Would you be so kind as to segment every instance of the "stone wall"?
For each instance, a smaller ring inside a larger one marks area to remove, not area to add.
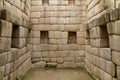
[[[28,37],[29,32],[28,27],[28,23],[30,19],[30,5],[31,1],[29,0],[0,0],[0,80],[15,80],[26,74],[26,73],[31,67],[31,51],[30,47],[31,47],[30,41],[26,41],[31,37]]]
[[[116,5],[116,8],[120,0],[108,0],[110,1],[106,0],[87,0],[87,19],[88,21],[86,22],[90,22],[91,20],[96,18],[100,16],[100,14],[106,13],[105,12],[105,10],[108,9],[115,8]]]
[[[32,56],[32,61],[34,65],[32,66],[37,67],[44,67],[42,68],[49,66],[60,68],[73,68],[82,67],[84,66],[84,62],[85,36],[85,30],[83,24],[86,18],[86,8],[85,4],[86,0],[51,0],[44,2],[41,1],[43,0],[32,0],[31,15],[31,19],[33,24],[33,40],[32,45],[33,43]],[[72,37],[76,38],[72,41],[69,43],[68,40],[71,37]],[[45,33],[46,35],[46,36],[44,35]]]
[[[86,41],[87,43],[85,51],[86,51],[85,56],[85,65],[86,69],[97,78],[99,78],[101,80],[120,80],[120,44],[120,26],[119,28],[120,22],[120,8],[115,8],[117,9],[112,9],[101,15],[98,18],[94,19],[87,24],[89,25],[86,25]]]

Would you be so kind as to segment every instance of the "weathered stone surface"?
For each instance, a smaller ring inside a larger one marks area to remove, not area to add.
[[[38,62],[36,63],[35,63],[31,66],[34,68],[45,68],[46,64],[46,62]]]
[[[115,64],[120,65],[120,52],[113,51],[112,54],[112,60]]]
[[[118,66],[117,69],[117,78],[120,79],[120,75],[119,77],[120,73],[120,66]]]

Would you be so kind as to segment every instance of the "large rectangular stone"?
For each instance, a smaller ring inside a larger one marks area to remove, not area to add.
[[[120,51],[120,44],[119,46],[120,42],[120,36],[118,35],[111,35],[110,37],[109,35],[110,44],[110,48],[117,51]]]
[[[120,65],[120,52],[112,51],[112,60],[115,64]]]

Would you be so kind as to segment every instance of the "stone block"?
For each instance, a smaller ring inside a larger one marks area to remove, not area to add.
[[[75,62],[74,57],[65,57],[64,60],[66,62],[74,62],[74,60]]]
[[[49,56],[49,51],[45,51],[40,53],[43,54],[41,56],[45,58],[48,58]]]
[[[57,58],[57,63],[63,63],[64,61],[64,59],[62,58]]]
[[[55,51],[58,50],[58,46],[56,45],[50,45],[50,49],[51,51]]]
[[[106,63],[105,59],[100,58],[100,68],[105,71],[106,67]]]
[[[115,64],[120,65],[120,52],[112,51],[112,60]]]
[[[5,65],[5,75],[11,74],[10,73],[10,63],[9,63]]]
[[[115,34],[119,34],[120,36],[120,30],[119,26],[120,24],[120,20],[116,21],[115,22],[115,27],[114,25],[113,29],[115,33]]]
[[[2,20],[1,19],[0,24],[1,28],[0,26],[1,34],[0,36],[3,37],[11,37],[12,33],[12,24],[9,22]]]
[[[83,51],[70,51],[70,56],[73,57],[84,57],[85,56],[85,52]]]
[[[120,44],[119,46],[120,42],[120,36],[116,35],[111,35],[110,37],[109,35],[110,44],[110,48],[113,50],[120,51]]]
[[[85,61],[84,57],[76,57],[75,60],[76,63],[81,62],[85,62]]]
[[[100,57],[108,60],[111,60],[112,56],[112,53],[110,49],[108,48],[101,48],[100,47],[99,52]]]
[[[40,38],[40,31],[33,31],[33,38]]]
[[[57,45],[63,45],[67,44],[67,39],[57,39],[56,42],[57,40]]]
[[[9,51],[11,47],[11,38],[0,38],[0,51]]]
[[[35,63],[31,66],[34,68],[45,68],[46,64],[46,62],[38,62],[36,63]]]
[[[49,62],[45,65],[48,67],[56,67],[57,65],[58,64],[53,62]]]
[[[3,54],[0,54],[0,66],[1,66],[5,65],[6,61],[5,63],[6,59],[5,58],[5,54],[1,53]]]
[[[49,44],[56,44],[57,42],[57,40],[55,39],[49,39]]]
[[[77,44],[84,45],[85,43],[85,38],[77,38]]]
[[[78,66],[73,62],[65,62],[62,64],[58,64],[57,68],[76,68]]]
[[[55,31],[49,31],[49,38],[53,38],[51,39],[55,38]]]
[[[61,51],[65,51],[69,50],[69,46],[65,45],[58,45],[58,49],[57,50]]]
[[[107,24],[108,34],[114,34],[115,32],[115,22],[110,22]]]
[[[32,41],[33,45],[39,45],[40,43],[40,38],[34,38],[32,39],[33,43]]]
[[[70,44],[68,45],[69,47],[70,52],[71,51],[80,50],[81,48],[81,50],[85,48],[84,46],[76,44]]]
[[[34,58],[38,58],[42,57],[42,53],[40,52],[32,52],[31,57]]]
[[[119,9],[115,9],[111,11],[110,12],[110,20],[112,21],[120,19],[119,18],[119,13],[118,15]]]
[[[115,64],[114,64],[110,61],[106,61],[106,72],[113,76],[115,76]]]
[[[117,78],[120,79],[120,66],[117,66]]]
[[[50,45],[48,44],[43,44],[39,45],[39,50],[42,51],[49,51],[50,49]]]
[[[102,80],[112,80],[112,76],[105,72],[104,73],[104,79]]]
[[[62,38],[62,32],[60,31],[55,31],[55,38]]]
[[[23,25],[22,24],[22,19],[19,18],[21,17],[18,17],[15,13],[10,11],[11,10],[5,9],[1,11],[1,18],[4,20],[6,20],[15,24]],[[25,26],[26,26],[26,25],[25,24]]]

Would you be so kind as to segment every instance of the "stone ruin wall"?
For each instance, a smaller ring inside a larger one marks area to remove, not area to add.
[[[31,1],[29,0],[0,0],[0,80],[15,80],[26,74],[27,72],[31,67],[31,44],[29,40],[28,42],[28,38],[30,41],[30,36],[28,28],[28,23],[30,19],[30,5]]]
[[[32,59],[33,67],[41,67],[43,68],[49,66],[49,67],[66,68],[71,68],[84,67],[84,63],[85,43],[85,30],[83,24],[86,18],[86,5],[85,7],[86,0],[47,0],[50,1],[45,3],[41,1],[43,0],[32,0],[31,15],[31,20],[33,24],[33,38],[32,42],[33,46],[32,53]],[[69,38],[72,37],[74,38],[74,41],[71,41],[69,44],[68,38]],[[75,1],[76,2],[71,2],[71,1]],[[71,33],[71,34],[69,33],[70,31]],[[46,35],[46,36],[44,35],[45,33]],[[46,34],[45,32],[46,30]]]
[[[87,19],[86,32],[86,43],[87,43],[85,51],[85,67],[90,73],[94,75],[95,78],[99,78],[101,80],[120,80],[120,25],[120,9],[114,7],[118,7],[118,4],[117,4],[120,0],[116,0],[116,2],[115,2],[112,0],[110,2],[109,1],[107,5],[112,5],[108,7],[107,8],[104,2],[106,0],[88,0],[87,8],[88,6],[87,15],[88,13]]]

